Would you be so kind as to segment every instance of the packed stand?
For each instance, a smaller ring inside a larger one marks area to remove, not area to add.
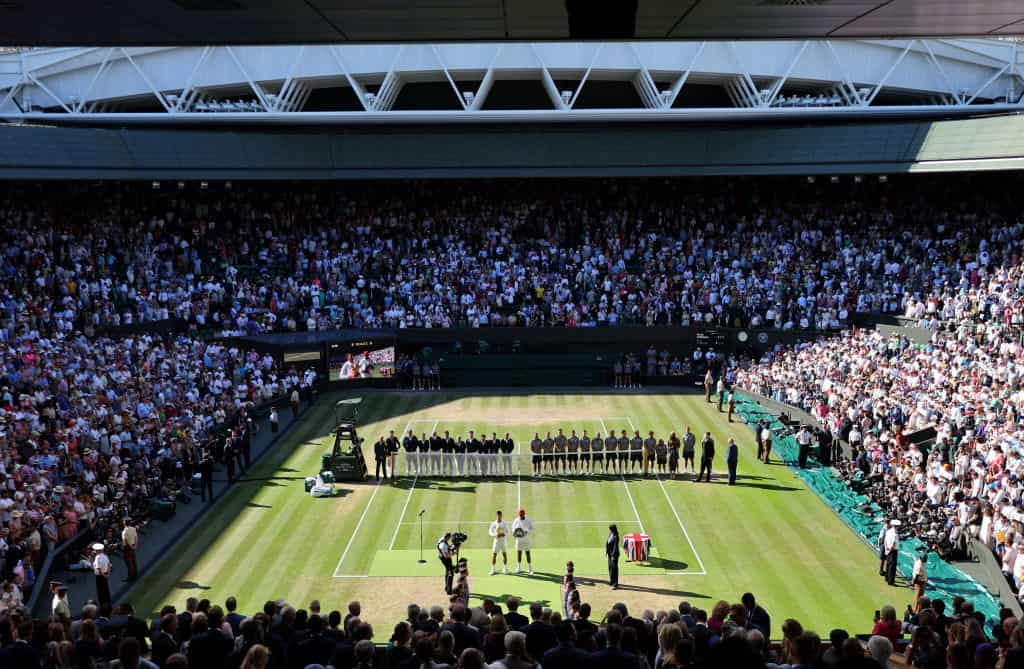
[[[1024,265],[1020,264],[1022,245],[1020,225],[1007,223],[1000,227],[990,226],[976,245],[954,244],[935,256],[965,269],[960,277],[926,298],[907,297],[901,309],[934,332],[926,344],[915,344],[905,336],[860,329],[772,353],[735,374],[740,386],[806,410],[852,448],[852,456],[839,467],[849,483],[870,495],[890,520],[900,521],[901,533],[917,536],[947,559],[966,558],[972,537],[994,550],[1014,591],[1020,588],[1024,571],[1024,535],[1021,479],[1024,475],[1024,393],[1022,389],[1021,305],[1024,294]]]
[[[129,518],[140,531],[154,515],[160,515],[189,487],[206,451],[223,458],[225,435],[241,435],[255,430],[246,409],[312,384],[293,370],[282,374],[272,359],[221,344],[181,336],[167,339],[147,334],[115,339],[64,332],[50,324],[20,322],[8,331],[1,349],[4,356],[0,384],[0,574],[4,591],[0,606],[15,606],[26,599],[46,556],[63,542],[78,538],[83,545],[99,541],[117,550],[122,519]],[[78,561],[73,550],[69,562]]]
[[[921,179],[905,191],[894,184],[835,187],[766,180],[518,182],[487,184],[429,183],[275,186],[160,192],[133,185],[73,185],[37,193],[24,186],[8,193],[0,213],[5,225],[6,316],[44,319],[63,332],[121,327],[149,320],[181,319],[197,329],[226,333],[320,330],[341,327],[684,325],[835,329],[847,325],[854,314],[918,312],[927,320],[943,299],[942,311],[969,312],[978,301],[966,298],[948,307],[963,278],[1000,259],[1020,228],[948,201],[946,181]],[[961,246],[972,249],[971,257],[960,257]]]
[[[360,602],[350,602],[346,611],[324,611],[316,600],[299,610],[282,600],[268,601],[250,617],[243,614],[234,596],[221,605],[190,597],[182,610],[165,605],[154,620],[145,621],[127,603],[114,607],[87,602],[73,617],[66,598],[56,595],[50,620],[31,620],[18,610],[0,613],[0,665],[12,669],[105,669],[413,669],[455,667],[463,669],[555,669],[593,667],[599,669],[753,668],[784,669],[803,667],[876,669],[902,665],[930,669],[1009,669],[1024,667],[1024,625],[1006,609],[990,629],[968,602],[920,600],[918,609],[898,616],[894,607],[884,605],[872,621],[865,620],[863,634],[835,628],[824,638],[792,618],[779,622],[748,592],[733,603],[721,599],[708,611],[683,600],[675,609],[631,611],[625,603],[618,603],[596,620],[589,604],[581,600],[574,581],[563,582],[559,606],[548,608],[539,603],[523,604],[513,596],[500,603],[488,598],[473,607],[455,598],[447,607],[408,605],[407,615],[382,633],[365,620]]]

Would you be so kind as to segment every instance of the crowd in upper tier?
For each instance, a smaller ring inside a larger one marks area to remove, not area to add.
[[[825,330],[844,327],[858,312],[911,313],[924,320],[969,315],[986,307],[977,296],[992,268],[1010,264],[1024,234],[1006,194],[979,181],[972,194],[954,193],[950,181],[921,179],[906,184],[812,185],[786,180],[626,181],[271,185],[176,189],[169,182],[159,192],[140,185],[17,186],[0,196],[0,222],[4,224],[1,312],[6,322],[32,320],[65,332],[179,317],[206,331],[246,333],[356,327],[653,325],[690,323]]]

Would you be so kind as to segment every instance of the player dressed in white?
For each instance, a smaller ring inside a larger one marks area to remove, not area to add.
[[[512,532],[515,540],[517,555],[517,566],[516,573],[520,573],[523,554],[525,552],[528,565],[528,570],[529,574],[533,575],[531,549],[532,541],[532,537],[535,527],[534,523],[531,519],[527,517],[524,509],[518,509],[518,516],[514,521],[512,527]]]
[[[507,574],[507,544],[508,524],[503,520],[502,513],[499,509],[496,514],[496,519],[489,525],[488,534],[493,538],[492,549],[492,563],[490,575],[495,575],[496,558],[498,553],[501,553],[503,560],[502,574]]]

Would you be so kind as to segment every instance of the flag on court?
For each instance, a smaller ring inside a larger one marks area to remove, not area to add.
[[[637,533],[625,535],[623,541],[623,549],[626,555],[627,561],[636,562],[643,562],[648,561],[651,542],[649,535]]]

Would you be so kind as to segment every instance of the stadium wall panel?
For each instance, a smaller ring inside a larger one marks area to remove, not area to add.
[[[1014,115],[960,120],[898,121],[796,126],[660,124],[490,125],[311,128],[236,128],[228,130],[141,127],[106,128],[0,125],[0,179],[312,179],[642,176],[662,176],[898,173],[903,172],[1019,169],[1024,163],[1024,117]]]

